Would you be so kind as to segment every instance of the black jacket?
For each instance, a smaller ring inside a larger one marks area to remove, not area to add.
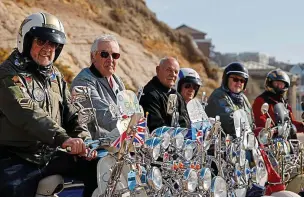
[[[143,93],[144,93],[140,100],[140,104],[143,108],[145,113],[149,112],[147,121],[150,132],[159,127],[166,126],[171,126],[172,115],[167,114],[167,106],[168,96],[171,94],[177,94],[178,98],[177,107],[179,114],[179,123],[180,127],[190,127],[190,121],[185,102],[180,94],[176,90],[168,88],[161,84],[161,83],[155,75],[147,84],[144,88]]]

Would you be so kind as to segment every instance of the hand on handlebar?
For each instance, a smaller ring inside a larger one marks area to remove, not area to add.
[[[72,148],[71,149],[70,154],[85,155],[86,153],[86,148],[85,144],[81,138],[70,138],[64,142],[61,147],[65,149],[68,147]]]

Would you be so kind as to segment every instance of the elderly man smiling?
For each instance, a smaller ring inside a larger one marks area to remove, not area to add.
[[[75,86],[88,86],[91,90],[91,97],[93,106],[96,110],[96,115],[98,124],[98,128],[94,126],[94,123],[90,123],[88,126],[93,138],[95,139],[101,137],[110,137],[112,134],[108,131],[112,131],[116,127],[117,119],[113,118],[111,113],[109,109],[110,104],[116,104],[116,94],[120,91],[126,89],[122,81],[118,76],[114,74],[116,70],[120,56],[118,43],[116,39],[113,35],[105,34],[95,40],[91,47],[91,51],[90,55],[92,63],[90,67],[82,70],[75,78],[72,83],[71,89]],[[85,101],[81,103],[84,107],[88,108],[92,107],[89,101]]]
[[[179,114],[179,118],[178,122],[181,127],[190,127],[190,120],[187,111],[185,102],[180,94],[173,88],[175,84],[180,67],[178,62],[175,58],[171,57],[166,57],[161,59],[159,64],[156,68],[157,75],[152,78],[147,84],[144,88],[144,94],[141,99],[140,102],[145,112],[149,112],[148,117],[148,127],[150,131],[151,131],[158,127],[165,126],[171,126],[172,116],[166,113],[167,108],[168,96],[171,94],[177,94],[178,99],[177,104],[177,110]]]

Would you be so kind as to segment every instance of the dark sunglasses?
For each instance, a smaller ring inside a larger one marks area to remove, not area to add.
[[[100,56],[103,58],[108,58],[110,54],[108,52],[104,51],[102,51],[101,53],[100,51]],[[112,53],[111,55],[113,59],[119,59],[120,55],[119,53]]]
[[[56,49],[57,48],[58,48],[60,44],[52,42],[48,40],[38,39],[40,38],[35,38],[36,44],[41,47],[47,44],[51,47]]]
[[[184,88],[188,89],[192,87],[195,91],[196,90],[199,89],[199,85],[198,85],[191,83],[185,83]]]
[[[229,77],[233,79],[234,80],[232,81],[237,83],[238,82],[245,83],[246,81],[246,80],[234,77]]]

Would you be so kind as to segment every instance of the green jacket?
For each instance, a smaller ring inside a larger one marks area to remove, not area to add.
[[[70,137],[78,137],[87,138],[91,136],[86,127],[78,124],[78,112],[80,108],[70,103],[70,95],[66,83],[58,70],[53,67],[50,77],[48,78],[43,77],[38,71],[30,72],[31,66],[34,67],[31,62],[26,62],[16,50],[15,50],[6,61],[0,65],[0,149],[4,149],[17,155],[29,161],[40,164],[45,164],[49,159],[50,154],[54,151],[48,147],[54,148],[60,145]]]
[[[210,96],[207,102],[208,104],[205,110],[208,116],[209,117],[213,117],[214,119],[216,115],[220,116],[220,119],[221,125],[225,133],[231,135],[236,138],[235,133],[233,116],[233,112],[239,109],[243,109],[247,114],[247,118],[252,128],[253,126],[254,118],[252,113],[252,109],[250,104],[246,96],[242,93],[243,99],[244,97],[244,101],[243,105],[239,105],[234,104],[231,98],[225,90],[221,87],[213,91],[213,92]]]

